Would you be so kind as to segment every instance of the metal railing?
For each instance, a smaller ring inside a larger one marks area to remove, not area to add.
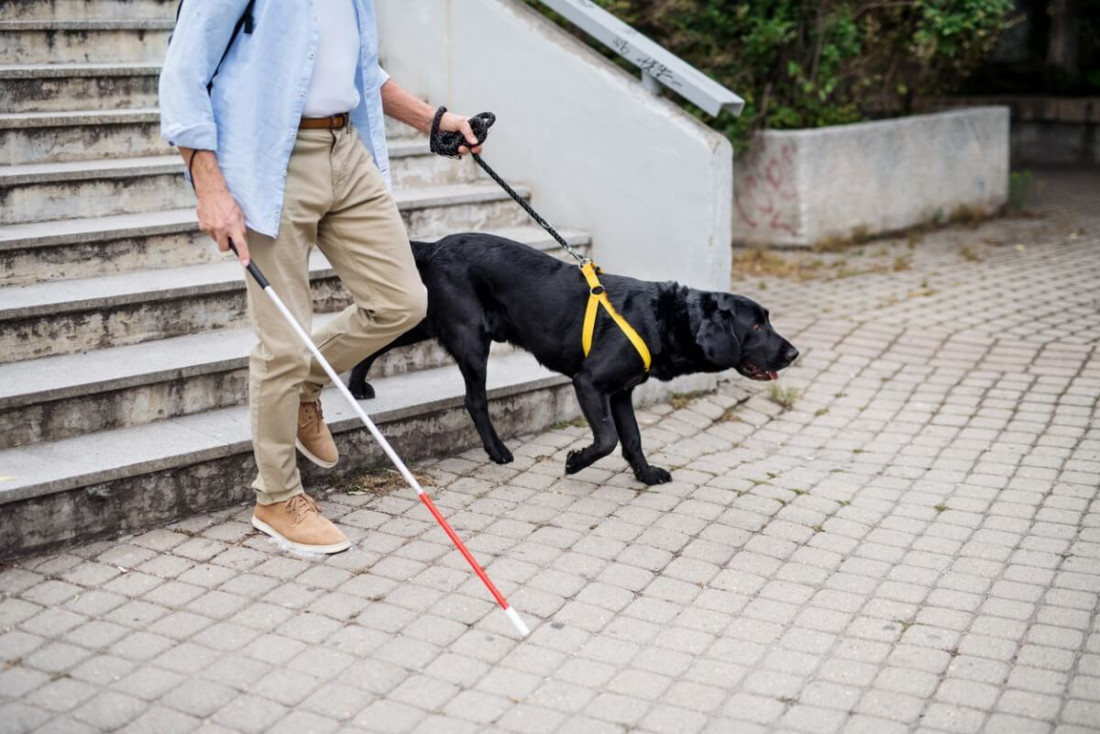
[[[710,114],[717,115],[724,109],[738,116],[744,107],[744,100],[733,92],[705,75],[697,69],[638,32],[590,0],[539,0],[545,5],[589,35],[612,49],[641,70],[641,83],[646,90],[657,95],[663,85]]]

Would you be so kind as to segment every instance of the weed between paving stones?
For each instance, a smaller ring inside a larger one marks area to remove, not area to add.
[[[801,396],[801,391],[795,387],[784,388],[774,382],[768,385],[768,399],[780,406],[785,410],[791,409]]]
[[[674,410],[680,410],[687,407],[697,399],[713,393],[715,391],[708,391],[701,390],[685,393],[673,393],[668,401]]]
[[[408,488],[408,485],[398,470],[384,467],[377,469],[372,469],[354,475],[348,480],[337,487],[337,491],[352,496],[372,495],[378,497],[385,497],[394,492]],[[426,488],[435,486],[435,479],[428,473],[409,467],[412,474],[421,485]]]

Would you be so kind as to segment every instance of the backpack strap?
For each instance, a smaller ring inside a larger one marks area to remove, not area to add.
[[[251,35],[255,29],[254,10],[255,0],[249,0],[241,16],[236,23],[234,27],[228,43],[216,67],[210,81],[207,86],[208,92],[212,91],[213,81],[233,44],[242,30],[247,34]],[[177,6],[176,23],[178,23],[185,0],[181,0]],[[171,41],[171,36],[169,36],[169,44]]]

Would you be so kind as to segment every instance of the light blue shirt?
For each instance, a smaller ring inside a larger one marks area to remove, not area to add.
[[[160,78],[159,87],[162,137],[174,146],[215,151],[228,188],[242,208],[249,228],[272,237],[278,234],[288,165],[309,87],[319,36],[313,14],[313,0],[255,0],[253,34],[239,33],[218,71],[209,94],[206,88],[227,45],[235,25],[247,5],[247,0],[186,0],[177,23]],[[361,98],[350,117],[389,186],[390,176],[380,87],[390,78],[379,66],[374,0],[354,0],[360,33],[360,57],[355,81]]]

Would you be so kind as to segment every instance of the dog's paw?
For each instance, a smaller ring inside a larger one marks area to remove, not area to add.
[[[588,463],[584,461],[582,450],[574,450],[569,452],[567,456],[565,470],[566,474],[573,474],[578,472],[587,467]]]
[[[489,456],[492,461],[498,464],[507,464],[513,462],[514,458],[512,453],[502,444],[492,449],[486,449]]]
[[[672,481],[672,476],[667,470],[657,467],[650,466],[640,471],[636,472],[636,477],[641,481],[647,485],[653,485],[666,483]]]
[[[352,381],[348,386],[349,390],[354,398],[358,400],[363,400],[374,399],[376,396],[375,390],[370,383],[363,381]]]

